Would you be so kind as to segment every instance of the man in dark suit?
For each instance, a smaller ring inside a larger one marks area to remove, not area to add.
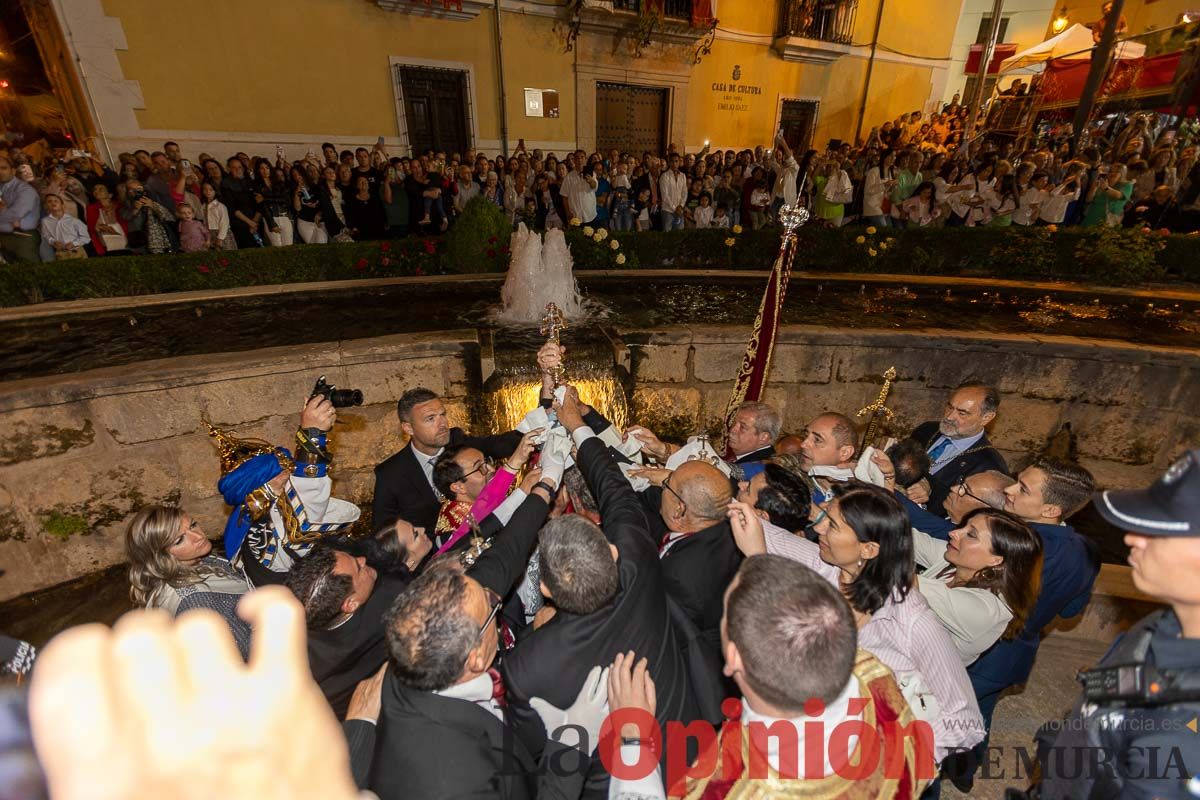
[[[308,632],[307,647],[310,670],[339,720],[345,716],[350,699],[358,683],[377,672],[387,658],[382,621],[384,614],[407,583],[406,579],[393,575],[377,578],[376,570],[367,564],[365,557],[353,555],[326,543],[319,543],[310,554],[296,563],[288,575],[287,585],[304,607]]]
[[[745,402],[740,405],[727,432],[727,446],[732,455],[732,463],[741,464],[765,461],[775,454],[774,443],[781,431],[781,418],[777,410],[763,402]],[[663,463],[680,449],[680,445],[662,442],[653,432],[641,426],[634,425],[627,430],[626,434],[637,439],[646,453]]]
[[[944,501],[951,490],[966,476],[991,470],[1008,473],[1008,465],[988,439],[985,428],[995,418],[1001,398],[995,388],[979,382],[967,382],[955,389],[948,399],[941,421],[930,421],[917,426],[910,436],[927,449],[931,461],[926,507],[937,516],[945,515]],[[919,498],[910,489],[909,497]]]
[[[373,508],[373,524],[377,529],[403,518],[432,538],[434,533],[440,502],[433,486],[433,467],[442,450],[449,445],[467,445],[480,451],[489,458],[505,458],[512,454],[521,440],[521,434],[515,431],[493,436],[470,437],[462,429],[450,427],[443,401],[432,390],[416,388],[405,392],[398,402],[397,409],[402,429],[409,437],[409,442],[399,451],[375,467],[375,484]]]
[[[744,558],[733,540],[727,509],[732,497],[732,487],[729,479],[713,465],[703,461],[688,461],[661,479],[660,485],[649,488],[642,494],[658,549],[668,596],[699,630],[704,641],[715,648],[719,646],[719,629],[723,608],[722,595]]]
[[[739,407],[734,416],[727,433],[727,446],[732,453],[734,463],[741,464],[764,461],[775,455],[774,444],[781,431],[781,419],[778,411],[768,404],[760,402],[744,402]]]
[[[540,732],[542,726],[528,704],[529,697],[539,695],[557,707],[571,703],[592,666],[610,664],[616,655],[632,650],[649,658],[649,670],[657,686],[658,704],[656,714],[661,727],[671,720],[687,723],[699,718],[689,688],[685,660],[670,621],[664,580],[646,512],[603,441],[585,424],[574,389],[570,389],[558,413],[559,422],[571,432],[577,446],[579,469],[598,508],[600,526],[577,513],[559,517],[547,524],[539,538],[540,574],[544,592],[555,605],[554,617],[518,643],[503,661],[502,668],[514,716]],[[607,798],[609,777],[597,757],[588,768],[585,797]]]
[[[539,482],[489,549],[466,572],[453,560],[426,571],[399,595],[383,622],[391,661],[383,680],[379,721],[368,786],[383,800],[423,797],[553,798],[579,797],[583,773],[540,768],[513,726],[499,673],[492,667],[500,641],[495,620],[503,600],[523,574],[556,489],[552,482]],[[562,744],[551,741],[542,758],[561,758]],[[599,729],[598,714],[594,731],[589,730],[589,753]]]

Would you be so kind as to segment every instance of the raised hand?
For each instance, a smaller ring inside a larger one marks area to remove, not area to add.
[[[728,506],[728,515],[736,544],[741,552],[748,557],[766,553],[765,535],[761,520],[749,504],[737,501],[731,501]]]
[[[31,684],[30,715],[35,744],[52,796],[58,800],[115,800],[132,797],[170,797],[179,800],[282,800],[299,796],[351,800],[357,797],[345,742],[336,719],[310,674],[305,647],[304,613],[297,601],[283,587],[266,587],[242,597],[238,611],[255,629],[250,662],[242,662],[225,622],[209,610],[192,611],[175,620],[161,610],[129,612],[111,630],[101,624],[73,627],[53,640],[41,655]]]

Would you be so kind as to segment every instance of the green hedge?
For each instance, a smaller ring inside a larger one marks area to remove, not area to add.
[[[1068,229],[1052,232],[1044,228],[879,230],[872,234],[863,226],[837,229],[809,226],[801,229],[796,269],[821,271],[1069,280],[1118,285],[1168,279],[1200,283],[1200,237],[1099,229]],[[506,244],[483,224],[471,228],[471,238],[485,237],[484,244],[447,243],[447,237],[414,237],[402,240],[152,256],[117,257],[30,265],[0,265],[0,305],[289,283],[504,270],[507,260]],[[720,230],[657,232],[610,232],[599,242],[575,228],[567,232],[577,270],[658,268],[760,270],[770,267],[780,246],[778,230],[732,232]],[[482,247],[484,251],[472,260],[468,254]]]

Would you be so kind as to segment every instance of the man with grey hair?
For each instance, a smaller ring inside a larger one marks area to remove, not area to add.
[[[762,402],[747,401],[740,404],[734,415],[727,433],[726,443],[733,455],[733,462],[737,464],[765,461],[775,455],[774,443],[780,434],[782,423],[780,413],[772,406]],[[662,464],[682,447],[676,444],[663,442],[651,431],[641,425],[633,425],[626,431],[626,435],[635,437],[641,444],[643,450]]]
[[[539,536],[541,592],[553,602],[557,613],[505,655],[501,665],[511,712],[521,734],[535,754],[546,733],[528,698],[541,697],[560,709],[571,705],[592,666],[609,664],[616,655],[631,650],[656,654],[649,668],[658,689],[658,722],[664,726],[669,721],[688,723],[699,718],[691,692],[682,647],[671,624],[665,582],[645,513],[635,492],[620,471],[610,450],[582,420],[576,391],[571,387],[558,409],[558,419],[571,434],[578,448],[578,471],[595,501],[601,525],[579,514],[565,514],[546,523]],[[584,797],[607,797],[609,777],[598,756],[586,766],[587,782]],[[715,588],[719,599],[724,583]]]
[[[926,495],[913,492],[926,486],[919,484],[909,491],[909,496],[917,502],[925,501],[926,507],[937,516],[945,513],[944,503],[951,491],[964,477],[991,470],[1007,473],[1008,467],[1004,459],[987,438],[986,428],[996,417],[1001,398],[995,387],[978,381],[967,381],[955,388],[947,399],[941,419],[927,422],[916,427],[910,436],[926,448],[931,461]]]
[[[779,412],[767,403],[749,401],[741,403],[732,420],[727,435],[727,443],[734,456],[734,463],[742,464],[767,460],[775,454],[774,444],[781,431],[781,418]]]

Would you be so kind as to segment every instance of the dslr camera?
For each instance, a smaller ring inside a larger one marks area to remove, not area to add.
[[[361,390],[355,389],[339,389],[335,386],[327,382],[325,375],[320,375],[309,398],[320,396],[328,400],[336,409],[363,405],[363,395]]]

